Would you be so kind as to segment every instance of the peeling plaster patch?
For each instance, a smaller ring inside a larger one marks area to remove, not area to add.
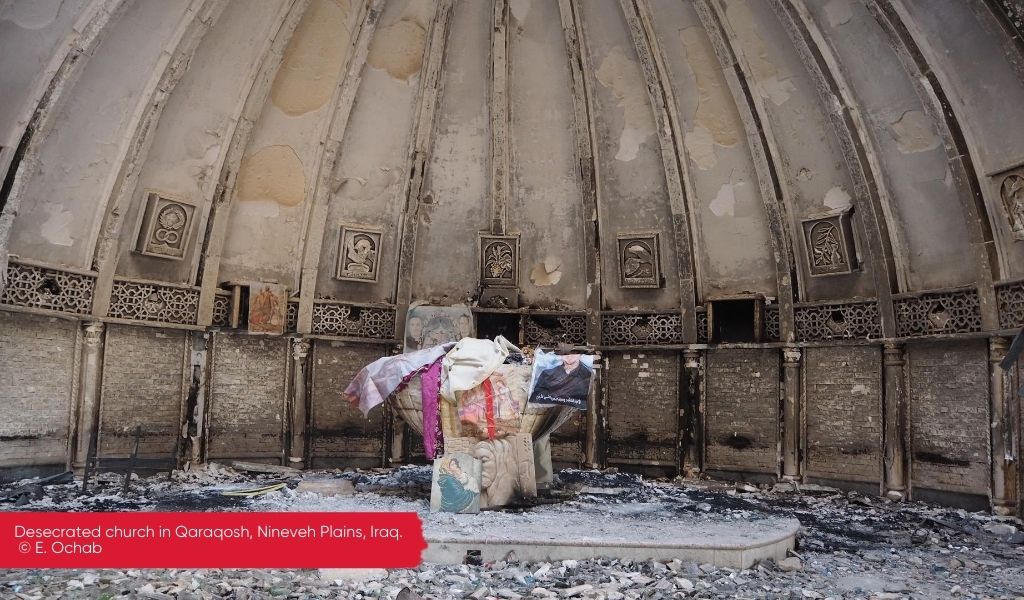
[[[834,28],[844,25],[852,19],[852,10],[847,0],[832,0],[825,5],[824,9],[829,25]]]
[[[928,151],[939,146],[940,140],[935,134],[932,124],[928,117],[921,111],[911,110],[903,113],[899,119],[890,124],[890,129],[901,153],[907,154]]]
[[[510,0],[510,9],[513,16],[519,24],[523,24],[526,20],[532,4],[532,0]]]
[[[698,101],[695,118],[696,124],[686,137],[686,142],[694,162],[702,170],[713,168],[717,162],[712,143],[724,147],[733,147],[740,141],[741,121],[709,39],[698,27],[690,27],[680,31],[687,60],[694,74],[698,91]]]
[[[823,203],[827,208],[838,210],[848,208],[851,204],[851,196],[839,186],[834,186],[826,193]]]
[[[606,56],[596,74],[599,82],[604,86],[611,89],[624,113],[624,126],[620,135],[619,146],[615,159],[627,162],[635,159],[644,140],[655,133],[655,127],[647,96],[646,85],[642,78],[639,65],[628,58],[623,48],[617,45]]]
[[[395,79],[406,80],[420,71],[425,43],[425,30],[422,25],[410,19],[405,18],[381,30],[373,37],[368,54],[367,61],[371,67],[386,71]]]
[[[291,207],[302,203],[305,197],[305,176],[302,164],[295,152],[290,146],[269,146],[243,158],[238,175],[237,191],[238,201],[247,202],[270,201],[282,206]]]
[[[69,247],[73,245],[74,241],[70,236],[70,226],[73,219],[73,213],[59,205],[55,206],[48,206],[46,209],[50,216],[40,227],[40,235],[51,244]]]
[[[770,99],[773,103],[779,106],[785,103],[795,91],[795,87],[788,77],[780,77],[777,67],[768,59],[768,53],[766,45],[757,33],[757,27],[755,19],[748,6],[738,2],[730,2],[727,8],[727,16],[734,27],[739,38],[743,41],[744,53],[754,78],[760,85],[758,86],[762,97]]]
[[[530,275],[530,279],[533,284],[537,286],[549,286],[557,284],[560,280],[563,274],[560,270],[561,260],[554,257],[547,257],[544,261],[536,264],[532,269]]]
[[[283,61],[271,91],[271,98],[274,105],[289,116],[298,116],[322,107],[331,97],[337,77],[346,55],[350,37],[346,22],[349,10],[349,3],[335,0],[313,0],[296,29],[285,51]]]
[[[36,30],[41,29],[51,24],[56,19],[64,0],[32,0],[34,1],[15,2],[7,6],[0,14],[0,20],[9,21],[23,29]]]
[[[735,205],[736,201],[734,188],[732,183],[726,183],[721,186],[717,195],[709,204],[709,208],[716,217],[735,216]]]
[[[862,384],[855,384],[851,389],[851,393],[855,394],[864,395],[868,395],[869,391],[866,385]]]

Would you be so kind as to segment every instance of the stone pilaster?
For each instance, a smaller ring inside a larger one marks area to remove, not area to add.
[[[79,394],[77,399],[75,448],[72,466],[77,469],[84,468],[88,455],[91,436],[98,425],[102,376],[104,329],[105,325],[101,322],[85,322],[83,330],[83,343],[79,368]]]
[[[311,346],[308,340],[297,338],[292,340],[291,346],[293,363],[292,376],[292,394],[289,461],[296,467],[302,466],[305,462],[305,448],[307,413],[307,392],[306,388],[307,372],[307,357]]]
[[[703,470],[703,412],[701,408],[702,387],[701,350],[689,349],[683,352],[683,363],[685,375],[686,389],[683,400],[684,404],[681,408],[682,412],[682,433],[681,437],[682,465],[684,470],[688,468]]]
[[[783,444],[782,448],[783,466],[782,477],[788,481],[796,481],[800,479],[800,421],[801,363],[802,353],[800,349],[795,347],[788,347],[783,349],[783,369],[784,392],[783,415]]]
[[[902,500],[907,496],[906,464],[906,437],[905,414],[906,410],[905,369],[905,358],[903,346],[898,344],[884,344],[884,394],[883,417],[885,425],[884,438],[884,452],[883,456],[885,491],[887,497],[894,500]]]
[[[1013,440],[1014,431],[1013,406],[1015,391],[1011,382],[1011,373],[1002,369],[999,363],[1005,358],[1009,345],[1009,340],[1001,337],[989,338],[990,388],[991,466],[992,512],[1001,515],[1013,515],[1016,503],[1016,458]]]

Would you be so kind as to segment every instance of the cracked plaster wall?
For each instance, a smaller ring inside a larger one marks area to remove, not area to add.
[[[121,167],[119,149],[132,134],[133,116],[138,111],[143,90],[152,78],[166,46],[185,15],[188,4],[183,2],[131,2],[88,61],[71,94],[65,94],[39,151],[37,168],[31,173],[23,193],[30,200],[22,204],[11,234],[10,251],[23,257],[81,268],[91,267],[93,246],[104,210]]]
[[[318,295],[368,302],[391,302],[394,292],[401,231],[399,217],[405,202],[403,181],[406,176],[406,165],[425,45],[434,11],[434,2],[412,0],[386,3],[370,47],[337,166],[333,175],[328,210],[328,221],[321,250],[317,286]],[[383,229],[381,246],[377,254],[379,269],[378,281],[374,283],[338,281],[334,276],[338,258],[340,230],[342,222]]]
[[[1001,263],[1007,279],[1024,277],[1024,242],[1014,241],[999,194],[1001,178],[989,177],[1024,162],[1024,121],[1019,116],[1024,100],[1024,79],[1005,58],[994,23],[979,18],[970,1],[943,3],[943,11],[935,10],[931,2],[901,1],[897,4],[903,7],[910,19],[911,32],[944,84],[969,142],[974,148],[972,155],[991,218],[994,237],[1003,256]]]
[[[908,264],[910,289],[928,289],[970,283],[974,279],[975,264],[963,258],[970,255],[970,244],[956,185],[949,167],[944,143],[882,29],[863,5],[853,0],[830,0],[826,3],[812,2],[805,3],[815,21],[831,43],[874,139],[892,201],[898,233],[903,236]]]
[[[275,28],[280,22],[283,3],[229,3],[224,12],[199,46],[189,68],[168,101],[156,130],[153,142],[135,188],[132,203],[127,212],[122,236],[128,243],[122,244],[117,270],[119,275],[188,284],[193,281],[210,206],[219,177],[219,167],[248,91],[266,39],[273,36]],[[150,189],[198,206],[183,259],[179,261],[148,257],[134,251],[141,217]]]
[[[594,122],[598,147],[596,152],[601,252],[603,271],[602,288],[606,308],[625,308],[638,305],[659,309],[679,308],[679,284],[676,272],[671,212],[657,133],[643,74],[619,3],[610,0],[580,3],[585,40],[593,73],[586,74],[590,79],[594,110]],[[663,289],[653,292],[618,288],[616,235],[620,233],[653,230],[661,233],[661,268],[666,280]]]
[[[752,91],[763,103],[782,165],[779,173],[789,194],[790,228],[795,254],[804,257],[800,220],[852,206],[853,185],[835,134],[819,99],[818,93],[800,58],[768,2],[746,2],[738,0],[724,0],[725,17],[735,36],[735,52],[749,67]],[[867,270],[842,277],[813,278],[806,275],[806,260],[800,259],[799,264],[801,300],[817,300],[874,295],[873,284]],[[863,255],[863,243],[858,247]]]
[[[346,0],[312,0],[285,49],[282,63],[272,84],[268,101],[254,127],[240,166],[220,268],[220,280],[243,281],[262,280],[280,283],[297,290],[299,269],[302,258],[302,239],[319,166],[324,135],[334,111],[331,101],[342,76],[360,13],[357,2]]]
[[[665,56],[680,122],[690,178],[695,197],[691,199],[697,231],[696,247],[700,264],[701,298],[756,292],[776,297],[777,284],[767,219],[742,120],[710,41],[691,4],[660,0],[651,3],[654,28]]]
[[[593,251],[584,246],[582,223],[585,217],[578,177],[575,131],[569,64],[557,3],[540,0],[523,0],[512,4],[510,24],[510,83],[511,123],[510,130],[512,180],[509,202],[509,220],[512,227],[522,233],[520,278],[523,302],[548,308],[581,306],[586,304],[586,289],[584,253]]]
[[[32,93],[50,72],[50,59],[62,45],[68,44],[73,36],[73,25],[88,4],[88,0],[40,0],[32,3],[10,3],[0,9],[0,54],[3,58],[4,67],[0,72],[0,146],[14,147],[18,144],[21,130],[26,126],[32,110]]]
[[[437,122],[431,158],[427,167],[424,204],[420,209],[419,233],[413,272],[413,297],[443,304],[466,302],[478,285],[478,232],[488,230],[491,209],[489,188],[490,166],[490,131],[488,106],[490,59],[491,4],[486,2],[457,2],[452,9],[447,51],[443,68],[443,90],[438,109]]]

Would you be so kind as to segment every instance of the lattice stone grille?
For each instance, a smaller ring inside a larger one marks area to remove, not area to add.
[[[709,339],[708,324],[708,316],[706,310],[702,309],[696,312],[696,329],[697,327],[696,335],[698,343],[707,343]]]
[[[291,332],[297,331],[298,309],[299,303],[290,301],[287,306],[286,325],[286,331]]]
[[[881,321],[877,303],[872,302],[864,303],[838,303],[834,304],[795,306],[796,335],[799,341],[812,341],[855,338],[881,338]]]
[[[216,294],[214,300],[212,326],[217,327],[228,327],[230,324],[230,312],[231,298],[229,294]]]
[[[526,315],[525,336],[527,344],[534,345],[553,346],[560,342],[576,345],[586,345],[587,341],[586,332],[586,315]]]
[[[156,284],[119,280],[114,281],[109,312],[109,317],[134,320],[193,325],[197,322],[199,295],[199,288],[182,288],[163,286]]]
[[[7,270],[8,283],[0,299],[0,304],[44,309],[79,314],[90,314],[95,281],[93,276],[67,272],[56,269],[32,266],[10,261]]]
[[[683,340],[681,317],[679,313],[633,313],[629,314],[607,314],[602,316],[602,341],[604,345],[639,345],[682,344]]]
[[[764,308],[764,335],[765,341],[780,341],[780,319],[778,306],[768,306]]]
[[[982,328],[980,305],[975,289],[952,292],[923,294],[919,296],[896,299],[894,303],[897,325],[897,335],[901,337],[909,337],[945,333],[961,333],[980,332]]]
[[[389,340],[395,339],[395,310],[391,308],[365,307],[333,303],[319,302],[313,304],[312,331],[315,334]]]
[[[996,286],[997,300],[999,310],[1000,328],[1005,329],[1011,329],[1024,326],[1024,281]]]

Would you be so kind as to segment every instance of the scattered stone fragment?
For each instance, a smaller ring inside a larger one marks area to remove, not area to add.
[[[346,479],[312,478],[305,478],[298,483],[295,489],[296,493],[314,493],[325,497],[342,496],[350,496],[355,494],[355,487],[352,481]]]
[[[788,557],[777,562],[779,569],[786,572],[799,571],[803,569],[802,563],[799,558],[794,556],[795,557]]]

